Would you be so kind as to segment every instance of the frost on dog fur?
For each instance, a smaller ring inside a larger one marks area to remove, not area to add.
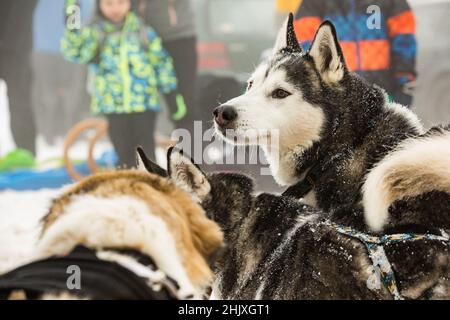
[[[214,284],[214,298],[225,299],[391,299],[392,296],[383,284],[368,254],[366,245],[358,239],[341,234],[333,227],[324,222],[324,212],[303,204],[294,198],[264,193],[255,195],[253,181],[247,176],[236,173],[205,173],[179,150],[171,149],[168,155],[169,178],[186,186],[194,193],[204,189],[201,185],[207,186],[208,194],[196,195],[208,215],[222,227],[227,245],[214,265],[216,280]],[[421,298],[425,292],[429,298],[448,298],[448,252],[447,245],[441,241],[421,242],[402,241],[392,245],[387,244],[384,249],[396,273],[396,278],[400,286],[401,295],[408,299]],[[411,255],[405,260],[405,252]],[[378,281],[375,286],[371,281]]]
[[[306,52],[289,41],[293,36],[292,20],[288,19],[277,38],[273,57],[259,66],[249,81],[249,86],[246,93],[227,102],[215,112],[215,131],[229,142],[234,144],[234,139],[228,139],[226,129],[233,129],[235,136],[246,137],[250,132],[267,131],[277,131],[279,138],[278,148],[271,148],[263,144],[259,144],[266,154],[274,178],[281,185],[289,187],[289,194],[333,215],[335,222],[361,229],[369,227],[376,231],[408,228],[421,232],[450,227],[448,211],[450,207],[450,194],[447,187],[448,149],[444,138],[433,135],[424,135],[424,128],[412,111],[405,107],[389,102],[388,96],[382,88],[368,83],[362,78],[348,70],[334,27],[330,22],[324,22],[317,31],[310,50]],[[224,125],[219,112],[222,107],[233,108],[234,117]],[[389,206],[395,209],[388,219]]]

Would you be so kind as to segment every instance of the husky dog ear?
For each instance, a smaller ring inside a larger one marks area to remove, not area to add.
[[[336,31],[334,25],[329,21],[325,21],[320,26],[316,34],[313,42],[309,51],[309,55],[313,58],[316,67],[324,81],[329,84],[334,84],[341,81],[347,71],[347,69],[342,51],[338,41]]]
[[[137,166],[138,170],[143,171],[144,171],[158,175],[162,177],[168,177],[167,171],[162,168],[157,164],[149,159],[146,155],[142,147],[137,147],[136,152],[136,156]]]
[[[298,41],[295,33],[294,24],[294,14],[290,13],[282,28],[280,30],[278,34],[276,42],[273,51],[273,55],[277,54],[283,50],[291,52],[302,52],[302,49]]]
[[[182,189],[196,196],[200,201],[204,200],[209,193],[210,193],[211,187],[206,176],[198,166],[194,164],[193,160],[185,156],[182,150],[173,147],[168,150],[168,173],[171,179]]]

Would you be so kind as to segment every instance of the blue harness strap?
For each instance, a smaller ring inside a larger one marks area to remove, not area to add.
[[[408,233],[377,236],[371,235],[355,230],[352,228],[339,225],[328,221],[323,224],[334,229],[339,233],[360,240],[366,246],[375,272],[379,275],[380,281],[387,289],[395,300],[401,300],[405,299],[400,294],[395,277],[395,274],[385,252],[383,245],[393,243],[412,241],[429,240],[446,242],[448,245],[450,238],[442,229],[441,232],[441,236],[430,234],[416,234]]]

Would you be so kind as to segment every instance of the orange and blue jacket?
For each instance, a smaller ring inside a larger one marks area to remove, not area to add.
[[[296,16],[295,27],[298,39],[305,49],[309,49],[316,31],[323,20],[330,20],[336,27],[340,43],[349,69],[360,74],[370,82],[381,86],[398,102],[407,105],[411,103],[411,98],[403,89],[416,78],[415,64],[417,45],[416,47],[415,31],[416,27],[414,14],[405,0],[304,0],[301,5]]]

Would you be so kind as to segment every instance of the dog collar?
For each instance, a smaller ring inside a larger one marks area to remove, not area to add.
[[[317,163],[308,171],[304,179],[295,184],[287,189],[282,193],[282,196],[301,198],[307,195],[316,186],[319,179],[322,173],[321,167]]]
[[[397,234],[393,234],[378,236],[370,235],[356,230],[352,228],[343,226],[327,221],[322,224],[334,229],[339,233],[359,240],[366,246],[372,263],[374,276],[377,276],[379,283],[383,284],[392,296],[394,300],[404,300],[400,293],[395,277],[395,273],[384,250],[384,245],[392,243],[411,241],[429,240],[436,241],[441,241],[449,244],[450,239],[448,234],[441,230],[441,236],[430,234],[415,234],[409,233]]]

